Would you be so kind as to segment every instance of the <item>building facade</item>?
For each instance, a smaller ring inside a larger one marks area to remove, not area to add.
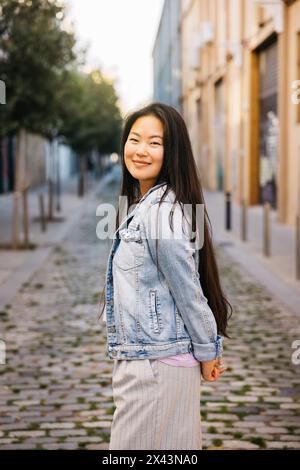
[[[182,91],[181,76],[181,35],[180,26],[181,4],[180,0],[165,0],[152,54],[153,58],[153,99],[173,106],[179,111],[182,111],[181,104]]]
[[[277,210],[279,222],[294,225],[300,201],[300,6],[300,0],[281,1],[255,0],[183,0],[181,14],[183,79],[183,111],[193,143],[195,155],[199,165],[204,185],[211,190],[230,191],[237,202],[246,201],[249,205],[268,202]]]

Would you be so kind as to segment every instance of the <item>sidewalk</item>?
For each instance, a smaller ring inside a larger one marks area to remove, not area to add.
[[[29,192],[28,201],[30,224],[30,242],[36,243],[39,246],[33,250],[0,250],[0,311],[6,305],[10,303],[24,282],[27,282],[39,266],[46,260],[54,246],[60,245],[71,228],[75,226],[80,217],[83,212],[86,201],[90,197],[96,192],[112,178],[114,178],[114,173],[112,172],[103,176],[101,180],[94,180],[91,174],[87,179],[85,197],[79,198],[77,194],[77,181],[78,175],[73,176],[67,181],[63,185],[61,193],[61,212],[55,212],[56,199],[54,196],[54,216],[66,219],[61,222],[48,222],[46,231],[42,233],[40,223],[33,220],[35,217],[39,216],[38,195],[42,191],[45,195],[45,203],[47,203],[47,194],[45,186],[34,188]],[[11,219],[13,199],[12,194],[0,195],[0,243],[10,241]],[[45,208],[47,212],[47,205]]]
[[[29,237],[30,241],[39,245],[44,245],[48,243],[48,240],[52,240],[58,226],[62,225],[61,222],[49,222],[47,226],[47,231],[42,232],[40,222],[34,221],[35,217],[39,217],[40,213],[39,204],[39,194],[44,194],[44,203],[45,213],[48,214],[48,186],[45,184],[37,187],[30,188],[28,192],[28,206],[30,223],[29,230],[30,232]],[[76,204],[80,199],[77,195],[78,175],[76,174],[61,182],[61,194],[60,198],[61,212],[56,211],[56,205],[57,199],[54,187],[53,202],[53,211],[54,217],[64,218],[68,218],[74,203]],[[0,243],[6,243],[11,241],[11,231],[13,204],[13,192],[0,194]],[[86,179],[86,194],[93,187],[94,181],[93,175],[89,174]],[[22,220],[22,199],[20,199],[20,240],[22,240],[23,233]]]
[[[225,195],[221,192],[204,191],[204,196],[213,231],[213,239],[218,244],[222,244],[228,253],[242,265],[278,299],[290,308],[295,314],[300,314],[300,282],[295,279],[295,229],[277,222],[277,211],[271,210],[271,256],[268,258],[263,255],[262,243],[263,225],[263,208],[259,206],[248,207],[248,241],[244,242],[241,240],[240,229],[241,218],[239,205],[232,203],[232,231],[225,230]]]

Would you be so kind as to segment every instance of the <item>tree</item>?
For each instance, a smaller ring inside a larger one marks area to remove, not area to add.
[[[14,194],[13,235],[13,247],[16,248],[19,244],[19,208],[18,197],[20,193],[27,185],[21,170],[22,155],[20,153],[20,143],[23,130],[30,131],[51,138],[57,121],[58,103],[58,95],[57,91],[61,83],[62,70],[76,59],[73,49],[75,42],[74,34],[63,29],[63,24],[65,11],[59,0],[0,0],[0,78],[5,82],[7,95],[6,105],[0,106],[0,138],[9,134],[16,135],[16,172]]]
[[[78,193],[81,197],[84,192],[84,175],[86,167],[86,159],[89,153],[94,150],[101,154],[112,152],[119,150],[119,143],[122,119],[117,104],[117,97],[113,85],[103,78],[101,71],[96,70],[88,74],[83,74],[75,70],[71,71],[67,70],[64,74],[64,84],[61,90],[61,110],[60,114],[61,120],[61,125],[59,129],[59,134],[63,136],[66,142],[79,157],[80,167]]]

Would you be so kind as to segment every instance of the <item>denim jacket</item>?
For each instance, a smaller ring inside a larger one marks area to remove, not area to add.
[[[158,205],[160,198],[167,186],[164,182],[151,187],[130,213],[125,216],[119,227],[114,233],[107,264],[105,291],[106,300],[105,313],[107,340],[106,354],[112,359],[132,359],[161,358],[191,352],[198,361],[212,360],[222,355],[224,338],[217,334],[217,325],[213,314],[202,291],[197,268],[199,257],[198,251],[183,232],[173,226],[179,238],[174,238],[169,225],[169,212],[174,209],[174,221],[183,222],[182,212],[178,202],[173,208],[175,193],[170,188],[159,209]],[[156,263],[156,237],[158,244],[158,260],[160,271],[158,275]],[[157,219],[162,226],[162,238],[157,231]]]

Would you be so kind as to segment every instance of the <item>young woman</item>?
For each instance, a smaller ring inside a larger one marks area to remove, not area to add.
[[[225,370],[222,361],[222,336],[228,337],[226,329],[231,307],[221,288],[201,186],[186,126],[182,117],[173,107],[160,103],[153,103],[127,116],[121,142],[121,155],[123,175],[120,195],[125,196],[129,209],[119,225],[120,210],[118,208],[114,237],[107,264],[104,306],[107,336],[107,355],[114,360],[112,383],[115,406],[109,449],[167,449],[198,450],[203,448],[200,418],[200,395],[201,373],[204,380],[215,382]],[[197,207],[204,207],[202,223],[197,221]],[[203,230],[203,245],[194,241]],[[192,209],[188,218],[188,207]]]

